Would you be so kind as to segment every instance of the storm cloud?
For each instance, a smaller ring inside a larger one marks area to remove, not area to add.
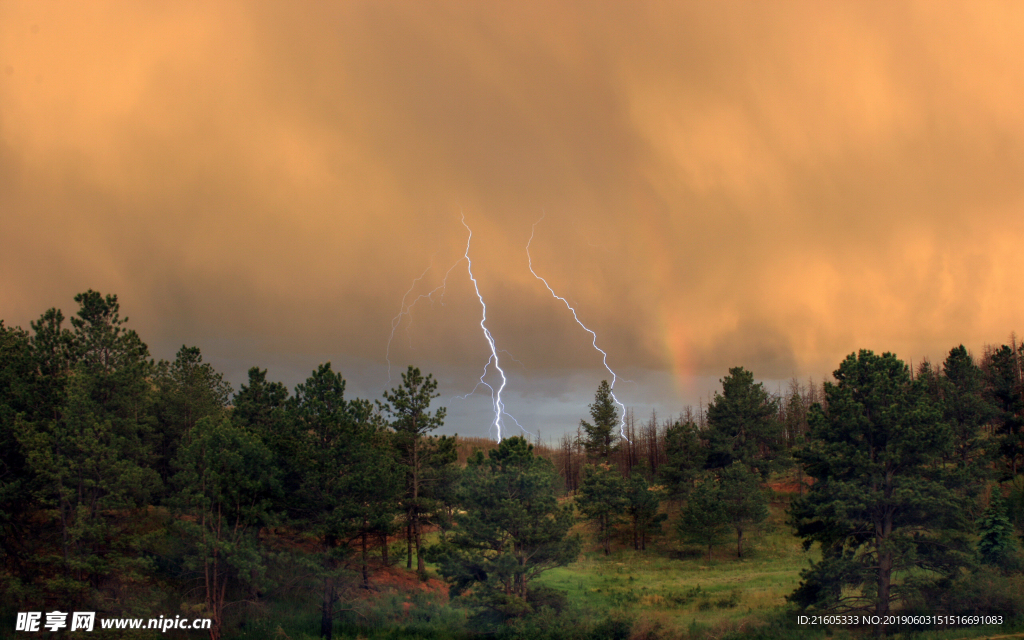
[[[395,375],[409,362],[437,372],[448,395],[470,390],[489,353],[479,329],[481,309],[465,271],[463,214],[474,232],[470,255],[498,347],[510,351],[515,404],[551,429],[584,411],[604,371],[589,338],[527,268],[525,247],[535,221],[534,266],[598,334],[611,363],[637,382],[620,387],[626,403],[677,410],[733,366],[744,365],[764,380],[826,375],[859,347],[936,360],[961,341],[975,351],[1018,330],[1024,291],[1024,110],[1024,6],[1018,3],[469,3],[53,3],[4,1],[0,14],[0,318],[23,326],[51,305],[72,312],[74,294],[89,288],[120,295],[124,311],[158,357],[170,358],[181,343],[196,344],[237,383],[252,364],[294,384],[321,361],[333,360],[360,393],[375,395],[386,382],[385,349],[404,294],[427,267],[408,300],[437,288],[453,263],[443,298],[422,299],[397,329],[390,353]],[[460,432],[477,431],[467,412]]]

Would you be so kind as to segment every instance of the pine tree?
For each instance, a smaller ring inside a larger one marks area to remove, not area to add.
[[[759,476],[737,461],[720,472],[720,493],[729,521],[737,535],[737,558],[743,558],[743,537],[745,532],[765,521],[768,515],[768,501],[760,485]]]
[[[233,398],[230,416],[233,423],[246,429],[257,436],[274,454],[274,466],[279,470],[282,493],[281,503],[275,506],[275,511],[288,512],[288,498],[299,490],[301,480],[300,471],[293,464],[297,459],[298,434],[296,433],[288,390],[281,382],[268,382],[266,378],[267,371],[252,366],[248,372],[248,384],[242,384]]]
[[[33,478],[25,458],[25,453],[17,437],[18,423],[33,410],[34,390],[36,373],[29,333],[19,328],[7,328],[0,319],[0,600],[15,603],[18,594],[32,581],[32,576],[19,570],[33,556],[29,532],[33,527],[31,516],[35,506],[31,498]]]
[[[686,542],[706,546],[708,550],[708,562],[711,562],[713,547],[724,542],[729,523],[729,517],[724,504],[721,490],[713,474],[706,473],[690,494],[677,526],[680,537]]]
[[[36,369],[33,386],[40,403],[15,421],[15,433],[32,481],[33,496],[43,508],[31,534],[40,551],[34,558],[35,569],[47,594],[81,604],[123,601],[139,595],[129,587],[149,569],[149,561],[138,551],[142,540],[135,522],[160,486],[160,479],[149,467],[150,451],[147,445],[152,426],[146,414],[151,398],[149,349],[120,317],[117,297],[90,291],[74,297],[80,305],[70,331],[62,327],[63,314],[52,308],[33,327],[32,351]]]
[[[619,417],[614,402],[610,386],[604,379],[600,384],[595,395],[595,402],[589,406],[593,424],[581,420],[580,425],[586,434],[586,438],[583,444],[590,458],[605,462],[609,461],[612,453],[617,449],[619,436],[616,429],[619,424]]]
[[[659,467],[658,474],[667,486],[671,498],[678,500],[685,499],[693,489],[704,468],[707,457],[707,449],[702,443],[697,425],[691,421],[675,421],[665,432],[667,462]]]
[[[982,429],[996,414],[995,408],[985,396],[981,370],[974,362],[964,346],[960,345],[950,351],[943,365],[943,375],[940,380],[940,396],[939,401],[943,414],[943,421],[950,425],[952,432],[952,446],[946,457],[955,465],[959,490],[964,497],[972,500],[976,498],[991,475],[992,460],[998,455],[995,449],[983,435]]]
[[[610,554],[610,540],[616,524],[620,522],[626,508],[625,486],[619,471],[606,464],[589,466],[585,469],[582,485],[576,500],[576,505],[588,520],[596,526],[598,537],[606,556]]]
[[[471,591],[471,602],[505,617],[522,615],[531,611],[549,596],[545,589],[531,586],[534,579],[549,569],[575,562],[580,550],[580,540],[568,533],[573,523],[572,506],[559,506],[555,493],[556,474],[551,463],[534,455],[532,446],[522,436],[502,439],[497,449],[490,450],[486,460],[480,451],[469,460],[459,494],[461,507],[451,539],[428,550],[431,560],[437,562],[455,597]]]
[[[1005,463],[1006,477],[1011,478],[1017,475],[1024,466],[1024,389],[1022,385],[1019,366],[1020,354],[1008,345],[1003,345],[988,353],[983,363],[986,394],[995,407],[994,419],[999,442],[1000,452]]]
[[[174,464],[178,471],[173,480],[177,491],[169,501],[177,516],[171,526],[186,544],[185,568],[198,576],[203,588],[205,613],[212,619],[211,640],[220,639],[224,623],[224,610],[235,587],[263,586],[266,582],[266,559],[256,532],[272,518],[271,507],[274,495],[279,489],[272,464],[272,454],[255,435],[223,418],[216,420],[206,417],[194,424],[192,436],[177,452]]]
[[[208,363],[204,363],[199,347],[188,347],[183,345],[177,353],[174,362],[161,361],[157,364],[154,377],[158,398],[154,409],[158,422],[154,446],[157,457],[156,468],[166,481],[173,473],[171,462],[176,456],[177,448],[188,441],[195,425],[201,418],[210,418],[219,421],[226,413],[232,391],[229,383]]]
[[[781,426],[778,420],[777,401],[768,394],[761,383],[755,383],[753,374],[741,367],[729,369],[729,375],[722,379],[723,393],[716,394],[707,411],[709,451],[706,464],[708,468],[715,469],[728,467],[735,461],[739,461],[765,478],[779,466],[779,456],[781,449]]]
[[[812,407],[810,442],[797,455],[815,481],[808,493],[792,502],[790,517],[806,547],[818,542],[823,558],[802,574],[803,582],[790,598],[799,604],[832,611],[869,611],[884,617],[895,600],[917,598],[925,587],[952,576],[969,559],[963,535],[965,505],[942,458],[952,444],[952,432],[920,384],[911,380],[907,366],[890,353],[877,356],[866,349],[849,356],[834,373],[836,383],[824,385],[828,408]],[[894,581],[895,574],[914,574],[914,581]]]
[[[290,447],[296,455],[289,466],[298,476],[299,487],[292,499],[295,522],[313,536],[318,550],[318,563],[314,569],[320,583],[321,599],[321,636],[332,638],[334,613],[347,573],[342,562],[351,551],[346,544],[349,540],[360,540],[362,585],[369,587],[368,540],[378,521],[392,516],[398,498],[399,474],[394,456],[383,433],[372,422],[372,406],[368,401],[357,399],[348,401],[344,398],[345,380],[331,369],[330,362],[319,366],[305,382],[296,386],[292,406],[293,432],[298,441]]]
[[[999,485],[993,488],[989,506],[983,514],[978,523],[978,529],[980,537],[977,547],[979,555],[983,563],[1004,567],[1011,561],[1017,550],[1017,542],[1014,535],[1014,529],[1007,515]]]
[[[633,536],[634,549],[638,551],[645,551],[648,536],[661,530],[661,523],[667,519],[667,514],[658,513],[661,501],[662,491],[651,487],[643,476],[636,473],[627,483],[625,491],[626,510],[630,518]]]
[[[422,575],[425,570],[424,560],[421,556],[421,517],[429,511],[429,502],[424,494],[424,484],[427,462],[430,457],[424,446],[425,435],[443,425],[446,409],[441,407],[432,414],[428,412],[431,400],[439,396],[436,391],[437,383],[431,375],[423,376],[418,368],[410,367],[402,376],[402,385],[384,393],[384,402],[378,401],[377,406],[382,414],[391,418],[390,425],[394,431],[394,443],[400,453],[402,463],[406,469],[406,493],[403,504],[406,514],[407,568],[411,569],[414,546],[417,559],[417,572]]]

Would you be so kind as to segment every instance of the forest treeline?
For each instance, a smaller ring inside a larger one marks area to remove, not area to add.
[[[291,392],[255,366],[237,392],[191,347],[182,347],[173,361],[156,361],[120,312],[117,297],[89,291],[74,297],[79,310],[67,320],[57,308],[48,310],[26,330],[0,325],[0,594],[6,611],[72,609],[140,617],[180,610],[212,618],[211,639],[267,602],[298,594],[320,621],[320,636],[330,638],[354,591],[372,588],[372,571],[400,564],[424,577],[429,561],[483,625],[565,608],[565,596],[536,581],[545,570],[575,562],[583,544],[572,525],[585,520],[605,555],[623,538],[636,553],[645,553],[651,539],[666,537],[707,551],[729,543],[739,558],[768,515],[771,480],[786,476],[799,485],[787,515],[798,537],[822,551],[790,599],[796,608],[836,612],[1022,613],[1024,608],[999,580],[1022,571],[1017,539],[1024,524],[1024,345],[989,347],[977,361],[960,345],[937,367],[925,361],[914,371],[891,354],[852,353],[835,372],[835,381],[803,386],[794,380],[785,394],[771,394],[743,367],[730,368],[713,400],[670,419],[625,417],[624,436],[607,381],[601,384],[577,429],[552,446],[514,436],[496,444],[434,435],[445,419],[433,377],[411,366],[380,399],[346,398],[342,375],[323,363]]]

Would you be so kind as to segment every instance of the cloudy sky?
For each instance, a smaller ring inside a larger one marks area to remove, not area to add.
[[[577,309],[619,375],[618,396],[640,414],[672,413],[712,392],[731,366],[744,365],[774,391],[789,378],[827,377],[845,355],[862,347],[935,362],[961,342],[976,354],[1020,329],[1024,296],[1024,5],[1017,3],[584,2],[80,3],[0,1],[0,319],[25,327],[49,306],[75,312],[74,294],[89,288],[114,294],[156,358],[171,358],[182,344],[195,345],[237,386],[253,364],[292,386],[328,359],[347,377],[351,394],[376,398],[387,383],[410,363],[436,374],[450,417],[445,431],[484,436],[489,432],[489,393],[467,397],[490,354],[480,326],[481,308],[462,258],[471,227],[470,259],[509,382],[505,398],[522,425],[551,435],[576,426],[605,371],[588,335],[528,269],[526,247],[537,220],[531,251],[535,270]],[[403,299],[414,305],[387,342]]]

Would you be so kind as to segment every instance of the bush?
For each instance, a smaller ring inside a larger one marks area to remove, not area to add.
[[[1024,576],[1016,575],[1008,576],[991,567],[981,567],[975,572],[956,580],[950,589],[944,590],[942,606],[942,610],[958,615],[1002,615],[1007,622],[1024,614]]]
[[[599,617],[596,612],[575,608],[568,608],[560,613],[550,608],[544,608],[534,614],[510,620],[495,635],[501,640],[630,640],[634,619],[617,614],[604,618]]]

